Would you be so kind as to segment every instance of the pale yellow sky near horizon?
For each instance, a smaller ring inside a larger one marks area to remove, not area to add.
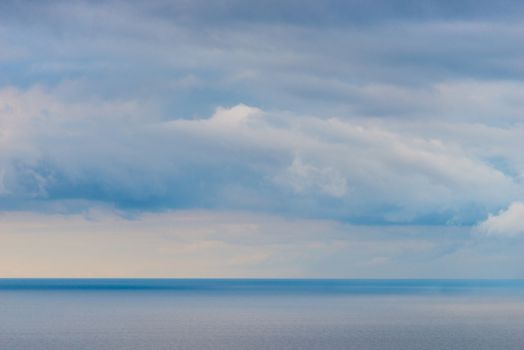
[[[112,210],[101,209],[74,215],[42,214],[23,212],[5,212],[0,215],[0,278],[59,277],[79,278],[126,277],[182,277],[242,277],[405,278],[511,278],[524,276],[522,267],[524,259],[499,256],[490,237],[477,237],[477,245],[463,244],[472,238],[469,228],[459,227],[402,226],[390,227],[349,225],[327,220],[294,219],[241,212],[218,212],[190,210],[149,213],[129,219]]]
[[[97,212],[86,215],[50,215],[25,213],[3,214],[0,218],[0,277],[205,277],[280,276],[293,275],[300,276],[304,274],[300,267],[291,261],[287,264],[280,256],[277,260],[288,267],[271,268],[273,255],[285,252],[291,260],[300,254],[295,248],[277,240],[260,237],[262,226],[260,220],[264,218],[247,215],[186,211],[174,213],[147,214],[131,220],[112,214]],[[285,225],[287,229],[299,229],[302,223],[273,219],[275,226]],[[318,226],[319,231],[333,224],[310,221],[309,225]],[[315,249],[328,249],[332,243],[326,242]]]

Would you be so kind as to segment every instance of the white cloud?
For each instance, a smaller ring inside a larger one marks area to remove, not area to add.
[[[262,115],[262,111],[260,109],[244,105],[245,104],[240,104],[231,108],[227,108],[219,107],[215,112],[209,119],[209,122],[215,124],[220,127],[234,127],[243,125],[251,119],[259,117]]]
[[[489,216],[486,220],[478,225],[477,230],[482,233],[489,236],[514,237],[524,235],[524,202],[513,202],[506,210],[502,210],[498,214]]]

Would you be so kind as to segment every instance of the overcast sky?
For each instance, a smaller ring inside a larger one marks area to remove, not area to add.
[[[174,1],[6,1],[0,2],[0,277],[79,277],[243,277],[524,278],[524,1],[351,0]]]

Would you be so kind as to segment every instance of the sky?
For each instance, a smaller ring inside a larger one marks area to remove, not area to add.
[[[5,1],[0,2],[0,277],[279,277],[316,278],[524,278],[524,1],[350,0],[270,0],[251,2],[237,0],[69,1]]]

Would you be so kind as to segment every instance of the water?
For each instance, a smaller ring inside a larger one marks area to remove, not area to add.
[[[524,349],[524,281],[424,281],[410,280],[398,281],[370,280],[0,280],[0,350],[96,350],[229,349],[353,349],[357,350],[390,349],[408,350],[459,349],[463,350]]]

